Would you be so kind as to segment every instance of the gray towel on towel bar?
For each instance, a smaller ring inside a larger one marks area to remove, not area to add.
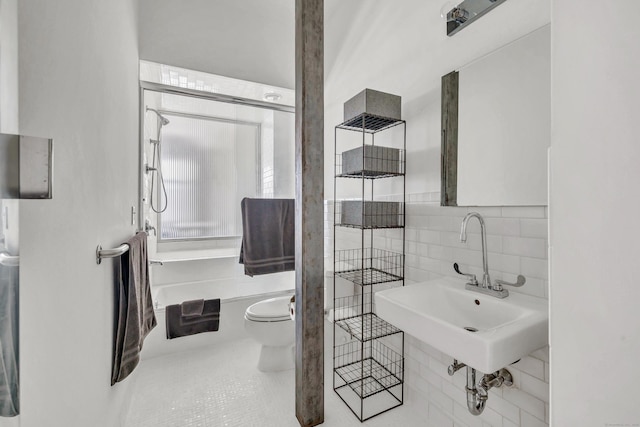
[[[139,232],[126,242],[129,246],[129,250],[119,257],[115,265],[115,279],[116,283],[115,296],[115,311],[114,356],[112,370],[111,385],[124,380],[137,366],[144,339],[147,335],[156,325],[156,320],[153,308],[148,272],[147,243],[147,233]]]
[[[200,315],[183,315],[185,304],[189,305],[195,301],[187,301],[180,304],[168,305],[165,310],[166,320],[166,331],[167,339],[171,339],[206,332],[218,331],[219,327],[220,309],[220,299],[212,299],[210,300],[203,300],[203,308]]]
[[[251,276],[295,270],[295,204],[294,199],[260,199],[244,198],[241,203],[243,234],[239,262],[244,264],[245,275]]]

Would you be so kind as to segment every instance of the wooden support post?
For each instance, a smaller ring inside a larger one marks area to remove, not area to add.
[[[301,426],[306,427],[324,423],[324,275],[323,242],[324,158],[324,98],[323,17],[324,11],[323,0],[296,0],[295,7],[296,25],[295,42],[296,64],[296,105],[295,109],[296,155],[296,301],[295,317],[296,348],[295,352],[296,416]]]

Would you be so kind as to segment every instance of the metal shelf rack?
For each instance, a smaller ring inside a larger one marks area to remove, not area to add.
[[[333,389],[361,422],[404,404],[404,335],[401,330],[378,317],[375,312],[374,295],[377,286],[404,286],[405,260],[405,177],[406,123],[401,120],[364,113],[335,127],[334,220],[334,285],[333,318],[334,332],[333,355]],[[402,200],[377,200],[373,184],[381,179],[401,180]],[[355,192],[354,178],[362,180],[358,197],[345,200],[337,200],[338,181],[342,184],[346,178]],[[336,298],[338,286],[344,286],[337,278],[344,279],[353,285],[354,295]],[[362,133],[362,140],[346,135],[347,149],[339,151],[346,144],[337,142],[342,131]],[[356,246],[338,250],[336,235],[344,232],[347,237],[337,241]],[[374,247],[385,242],[379,239],[393,239],[392,251]],[[348,337],[346,342],[338,344],[336,338],[337,332]],[[358,233],[352,229],[359,230],[359,244],[353,243]],[[380,138],[384,143],[375,144]]]

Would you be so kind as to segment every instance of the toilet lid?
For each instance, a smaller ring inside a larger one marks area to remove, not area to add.
[[[290,320],[289,309],[289,303],[292,296],[285,296],[283,297],[271,298],[256,303],[248,307],[245,314],[247,319],[257,321],[275,321]]]

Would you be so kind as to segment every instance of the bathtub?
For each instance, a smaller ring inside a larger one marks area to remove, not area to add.
[[[141,358],[147,359],[181,351],[189,351],[227,341],[248,337],[244,330],[244,314],[248,306],[264,299],[277,296],[294,295],[295,279],[295,272],[286,272],[269,275],[241,278],[231,278],[216,280],[178,283],[160,286],[152,286],[152,295],[157,325],[144,340]],[[179,304],[184,301],[199,299],[221,298],[220,326],[218,331],[199,334],[167,340],[165,322],[166,322],[165,309],[166,305]]]

